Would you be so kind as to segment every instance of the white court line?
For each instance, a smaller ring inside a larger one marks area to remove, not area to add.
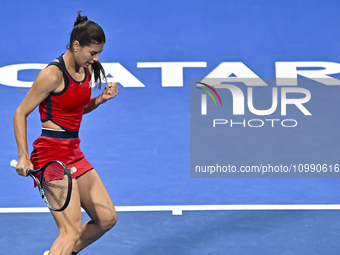
[[[162,206],[116,206],[116,211],[121,212],[140,212],[163,211],[171,211],[173,215],[182,215],[183,211],[198,211],[237,210],[340,210],[340,205],[336,204],[311,204],[297,205],[293,204],[279,205],[273,205],[267,204],[269,205],[184,205]],[[14,207],[10,208],[0,208],[0,213],[42,213],[49,212],[48,207]]]

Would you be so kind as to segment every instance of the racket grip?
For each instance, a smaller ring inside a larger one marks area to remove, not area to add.
[[[11,167],[16,168],[16,166],[18,162],[17,160],[13,159],[12,161],[11,159],[10,165]],[[26,174],[29,175],[29,172],[32,170],[28,168],[26,171]]]
[[[14,168],[15,168],[18,162],[18,161],[14,159],[10,162],[10,166]]]

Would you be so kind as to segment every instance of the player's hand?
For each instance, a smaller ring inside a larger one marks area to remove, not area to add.
[[[18,174],[22,176],[27,176],[27,169],[33,169],[33,165],[31,161],[27,158],[26,157],[23,157],[19,158],[19,159],[15,169]]]
[[[119,88],[117,84],[115,83],[107,83],[106,87],[105,87],[103,92],[101,96],[102,103],[106,102],[106,101],[111,99],[115,97],[118,93],[119,92]]]

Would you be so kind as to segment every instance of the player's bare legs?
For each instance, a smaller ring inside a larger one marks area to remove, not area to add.
[[[81,205],[87,213],[91,219],[83,225],[82,229],[82,233],[78,241],[73,249],[74,252],[78,252],[95,241],[114,226],[117,220],[116,212],[114,206],[108,193],[102,181],[96,171],[94,169],[77,178],[78,187],[80,196]]]
[[[74,178],[73,180],[72,187],[72,192],[70,202],[66,209],[64,211],[60,212],[51,211],[52,214],[56,222],[59,231],[59,235],[53,244],[49,252],[49,255],[67,255],[71,254],[73,248],[80,236],[82,231],[82,220],[80,204],[80,200],[77,182]]]

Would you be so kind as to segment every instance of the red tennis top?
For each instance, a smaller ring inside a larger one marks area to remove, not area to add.
[[[83,116],[84,108],[90,100],[91,96],[91,89],[90,84],[91,76],[87,67],[85,70],[85,78],[81,81],[75,81],[71,76],[66,69],[65,63],[62,56],[58,57],[59,62],[52,62],[48,65],[55,65],[62,71],[64,79],[65,84],[65,88],[59,93],[51,93],[39,106],[39,110],[42,122],[51,121],[65,130],[79,131],[81,121]]]

